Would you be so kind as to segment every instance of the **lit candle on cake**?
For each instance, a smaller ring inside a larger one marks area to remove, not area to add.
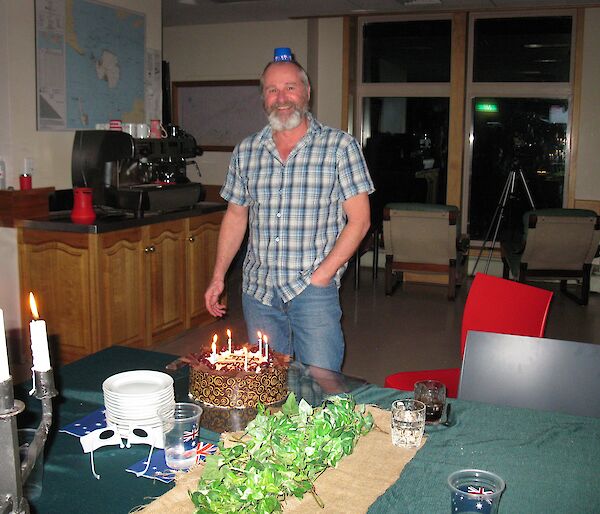
[[[248,351],[247,347],[244,347],[244,371],[247,372],[248,370]]]
[[[216,343],[218,338],[217,334],[213,334],[213,340],[211,346],[211,353],[210,358],[209,356],[207,360],[212,364],[214,364],[217,362]]]
[[[4,318],[2,309],[0,309],[0,382],[4,382],[10,378],[10,374],[8,362],[8,355],[5,332]]]
[[[51,369],[49,355],[46,325],[45,321],[39,318],[37,307],[33,293],[30,291],[29,301],[32,314],[34,318],[30,323],[30,337],[32,350],[33,364],[34,371],[47,371]]]
[[[268,355],[269,349],[268,342],[268,338],[265,334],[264,336],[265,348],[265,359],[268,363]]]
[[[230,329],[227,329],[228,343],[228,348],[230,354],[232,351],[232,346],[231,333]]]
[[[258,350],[259,354],[262,354],[262,335],[261,331],[259,331],[257,332],[258,338],[258,342],[259,348]]]

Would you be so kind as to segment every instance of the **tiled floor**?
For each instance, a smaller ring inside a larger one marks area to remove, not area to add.
[[[341,299],[343,311],[343,327],[347,345],[343,371],[348,374],[361,377],[381,386],[386,376],[397,371],[460,366],[459,338],[462,313],[470,281],[459,289],[456,302],[446,300],[446,288],[442,286],[407,284],[398,287],[392,297],[384,295],[383,272],[373,283],[369,268],[362,268],[359,290],[354,290],[351,269],[346,273],[341,290]],[[580,306],[559,293],[557,285],[538,284],[556,291],[551,305],[545,337],[600,344],[600,294],[592,293],[588,307]],[[210,325],[191,330],[172,340],[156,345],[153,349],[173,354],[184,355],[210,343],[213,333],[217,332],[224,338],[226,328],[231,328],[236,341],[247,341],[241,307],[241,283],[239,269],[234,269],[229,286],[230,307],[226,318]]]

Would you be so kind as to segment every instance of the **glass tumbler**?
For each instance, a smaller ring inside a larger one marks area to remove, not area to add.
[[[433,380],[425,380],[414,383],[414,398],[424,403],[426,408],[426,423],[436,424],[440,422],[446,401],[446,386],[441,382]]]
[[[414,448],[420,445],[424,430],[425,422],[425,404],[419,401],[411,399],[397,400],[393,402],[391,410],[391,430],[392,442],[395,446],[407,448]]]

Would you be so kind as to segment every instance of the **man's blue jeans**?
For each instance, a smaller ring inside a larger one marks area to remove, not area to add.
[[[258,330],[268,336],[269,348],[279,352],[291,355],[304,364],[316,366],[340,372],[344,354],[344,341],[341,325],[341,310],[338,289],[333,281],[326,287],[308,286],[301,294],[286,303],[276,296],[272,306],[265,305],[247,294],[242,294],[242,304],[249,337],[253,343]]]

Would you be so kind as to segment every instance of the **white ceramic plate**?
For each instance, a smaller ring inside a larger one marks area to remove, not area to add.
[[[138,410],[124,409],[116,407],[110,406],[105,406],[107,415],[118,417],[125,419],[132,419],[153,418],[157,417],[157,412],[160,407],[168,405],[173,405],[175,404],[174,400],[169,400],[169,401],[149,407],[143,410]]]
[[[104,394],[105,405],[109,405],[118,406],[124,408],[144,409],[144,408],[162,403],[174,399],[174,390],[167,390],[164,394],[162,393],[149,397],[143,396],[130,398],[116,397]]]
[[[165,373],[151,370],[134,370],[117,374],[110,377],[105,380],[102,386],[104,392],[110,394],[115,394],[119,396],[129,396],[150,395],[155,394],[169,388],[173,388],[173,380],[171,376]]]

